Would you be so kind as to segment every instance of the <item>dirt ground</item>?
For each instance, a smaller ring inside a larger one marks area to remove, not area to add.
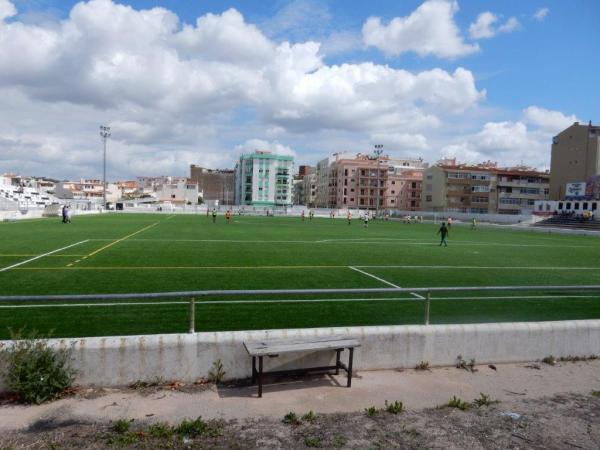
[[[243,381],[217,386],[210,384],[186,384],[175,381],[138,384],[121,388],[82,387],[72,390],[65,398],[45,404],[28,406],[16,404],[9,396],[0,401],[0,449],[24,449],[183,448],[274,449],[327,448],[373,449],[413,448],[476,449],[600,449],[600,359],[574,362],[480,365],[472,369],[448,367],[429,370],[409,370],[358,372],[350,389],[345,388],[345,379],[327,375],[271,380],[262,399],[256,398],[256,388]],[[385,408],[397,401],[403,402],[403,410],[394,414]],[[457,397],[454,407],[446,406],[453,397]]]
[[[600,442],[600,397],[592,395],[569,394],[534,400],[516,400],[507,404],[503,402],[489,406],[473,406],[465,411],[447,406],[393,414],[382,408],[370,415],[365,411],[351,413],[317,414],[315,418],[303,419],[299,415],[297,424],[269,418],[224,421],[214,420],[202,424],[201,431],[187,434],[170,428],[165,431],[155,426],[151,429],[148,421],[131,421],[127,431],[116,432],[114,423],[101,423],[38,421],[26,430],[4,434],[0,439],[0,448],[100,449],[105,448],[182,448],[277,449],[330,448],[365,449],[421,449],[425,448],[468,449],[598,449]]]

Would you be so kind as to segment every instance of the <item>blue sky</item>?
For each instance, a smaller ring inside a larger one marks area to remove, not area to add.
[[[386,151],[395,156],[422,156],[429,162],[452,155],[471,162],[493,158],[503,165],[522,163],[543,168],[549,166],[549,139],[574,120],[599,122],[600,10],[596,1],[397,1],[208,1],[202,0],[125,1],[97,0],[87,3],[64,0],[0,0],[0,15],[5,7],[4,22],[0,29],[0,71],[1,90],[6,94],[0,108],[0,169],[20,172],[46,170],[56,177],[91,176],[96,169],[94,120],[110,124],[114,129],[112,146],[118,152],[112,168],[119,178],[151,173],[184,172],[190,162],[214,166],[231,166],[239,152],[257,147],[295,154],[297,163],[313,163],[335,151],[366,152],[374,142],[384,142]],[[8,60],[11,55],[25,55],[28,61],[16,65]],[[148,48],[133,43],[132,34],[148,41]],[[162,18],[159,26],[144,11],[153,11]],[[23,154],[34,151],[40,162],[28,160]],[[36,38],[47,44],[34,48]],[[106,34],[106,49],[99,38]]]

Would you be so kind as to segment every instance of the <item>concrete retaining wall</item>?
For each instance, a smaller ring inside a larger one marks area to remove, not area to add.
[[[428,361],[431,366],[453,365],[458,354],[467,360],[473,358],[479,363],[520,362],[538,360],[549,355],[559,356],[600,354],[600,320],[571,321],[412,326],[352,327],[204,333],[50,340],[52,346],[73,346],[74,367],[78,370],[77,384],[124,385],[140,380],[156,379],[192,381],[207,376],[213,362],[221,358],[228,379],[249,377],[251,373],[250,359],[242,346],[243,341],[287,337],[336,335],[358,337],[363,346],[355,351],[355,369],[360,370],[411,368],[421,361]],[[320,352],[265,359],[266,369],[306,367],[333,361],[332,352]]]

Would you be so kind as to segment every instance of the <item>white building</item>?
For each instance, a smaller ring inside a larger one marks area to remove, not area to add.
[[[266,151],[255,151],[254,153],[241,155],[235,169],[235,204],[240,205],[247,205],[271,207],[276,206],[291,206],[293,201],[292,190],[292,184],[293,156],[276,155]]]
[[[170,202],[174,204],[191,204],[195,205],[198,204],[199,192],[197,183],[189,181],[185,178],[178,178],[172,183],[163,184],[156,189],[156,197],[159,202]]]

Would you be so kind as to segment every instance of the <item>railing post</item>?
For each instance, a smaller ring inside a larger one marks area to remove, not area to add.
[[[189,304],[189,333],[195,333],[195,298],[191,296]]]
[[[425,306],[425,325],[429,325],[430,321],[430,308],[431,292],[427,290],[425,300],[426,303]]]

